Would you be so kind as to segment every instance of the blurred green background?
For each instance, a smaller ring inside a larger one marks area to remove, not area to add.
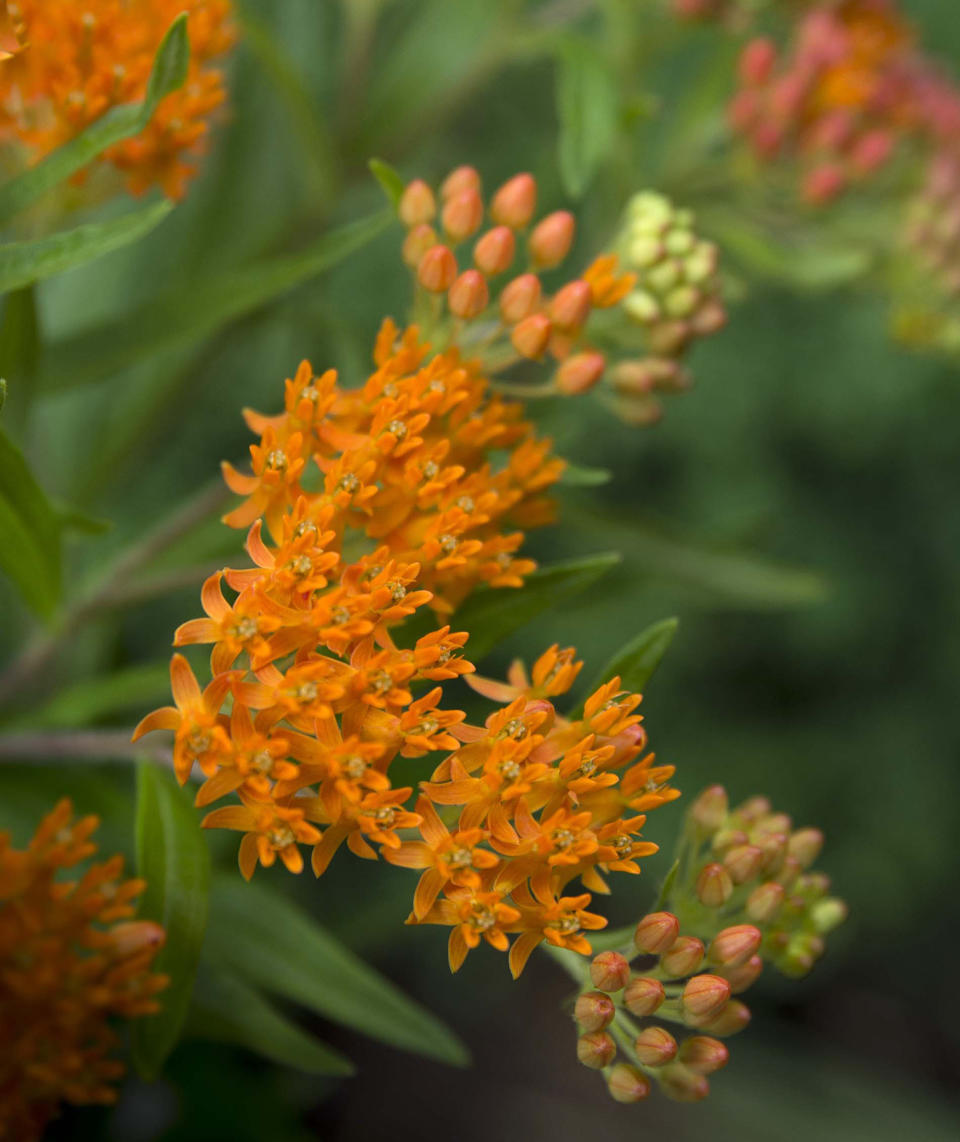
[[[750,995],[754,1018],[705,1104],[616,1106],[598,1077],[577,1066],[561,971],[541,956],[514,985],[500,956],[479,953],[451,980],[443,931],[403,927],[412,883],[404,872],[342,857],[321,882],[260,870],[258,880],[294,893],[323,923],[447,1021],[474,1051],[475,1067],[459,1072],[324,1026],[321,1033],[360,1064],[357,1078],[322,1082],[218,1045],[186,1043],[156,1086],[130,1081],[115,1113],[68,1113],[50,1138],[173,1142],[405,1138],[613,1140],[650,1136],[752,1140],[948,1139],[957,1137],[958,1006],[950,932],[958,920],[955,839],[960,832],[957,791],[958,541],[960,379],[957,363],[900,350],[887,336],[887,300],[865,282],[825,292],[795,292],[732,264],[741,292],[727,330],[694,353],[695,391],[670,403],[661,427],[632,431],[589,402],[547,402],[535,411],[569,459],[612,469],[614,480],[600,488],[562,490],[561,524],[528,541],[539,560],[620,549],[624,563],[576,602],[535,622],[483,665],[489,674],[554,642],[575,645],[594,667],[649,622],[676,613],[681,629],[643,704],[652,743],[688,795],[719,780],[737,801],[762,790],[799,823],[823,826],[828,842],[822,862],[852,913],[807,981],[764,980]],[[476,164],[490,188],[520,169],[538,174],[543,208],[566,205],[557,171],[553,68],[543,31],[585,5],[405,0],[247,0],[268,35],[241,44],[230,66],[231,107],[187,201],[145,242],[42,286],[39,317],[57,369],[42,375],[24,443],[47,490],[113,524],[104,536],[70,541],[70,579],[82,584],[154,520],[216,478],[220,458],[242,458],[248,443],[240,406],[274,410],[300,357],[340,369],[348,385],[364,376],[373,335],[384,314],[404,315],[408,297],[396,227],[330,271],[205,337],[153,336],[155,303],[257,259],[302,250],[328,226],[377,210],[381,194],[365,170],[372,154],[434,181],[460,162]],[[94,721],[125,728],[165,695],[163,671],[173,627],[197,612],[201,567],[237,554],[241,536],[212,524],[148,569],[184,584],[111,611],[70,638],[38,686],[5,715],[11,728],[69,727],[72,705],[42,709],[52,693],[113,671],[149,666],[127,707]],[[737,43],[717,28],[663,32],[655,88],[664,118],[635,132],[577,209],[583,224],[573,267],[607,241],[628,193],[657,183],[671,154],[670,116],[708,69],[728,70]],[[960,54],[960,21],[942,0],[903,4],[946,63]],[[610,24],[574,23],[638,75],[649,44],[616,42],[611,30],[639,1],[607,4]],[[129,369],[101,360],[105,339],[77,334],[113,322],[148,342],[147,359]],[[28,614],[0,582],[0,652],[9,659],[31,630]],[[621,884],[611,906],[616,921],[639,916],[667,859],[649,861],[643,883]],[[3,764],[0,806],[26,832],[27,768]],[[83,781],[53,765],[44,769],[50,800],[71,787],[83,806]],[[652,839],[669,837],[681,809],[667,807],[650,822]],[[108,820],[104,840],[130,851],[130,829]],[[124,763],[101,771],[124,795],[133,785]],[[683,181],[668,186],[684,205]]]

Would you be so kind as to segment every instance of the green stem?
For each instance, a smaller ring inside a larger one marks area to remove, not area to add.
[[[41,763],[68,760],[131,762],[144,757],[164,765],[172,765],[172,754],[169,748],[131,743],[129,731],[96,731],[81,731],[0,734],[0,761]]]

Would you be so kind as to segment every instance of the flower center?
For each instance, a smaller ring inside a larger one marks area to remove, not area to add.
[[[235,623],[232,629],[232,633],[235,638],[241,641],[245,641],[254,637],[258,631],[257,621],[253,617],[245,616]]]
[[[313,565],[312,561],[307,555],[301,555],[290,561],[288,566],[294,575],[299,578],[305,577],[312,571]]]
[[[337,490],[346,492],[349,494],[356,492],[360,485],[360,479],[353,473],[345,473],[340,479],[337,484]]]
[[[256,772],[268,775],[271,773],[274,763],[274,759],[270,753],[265,750],[261,750],[251,758],[251,766]]]
[[[458,869],[469,867],[472,863],[472,853],[469,848],[460,847],[451,851],[447,860],[448,865],[453,868]]]
[[[517,779],[521,773],[521,767],[515,760],[509,759],[500,763],[499,768],[500,774],[508,780],[513,781]]]
[[[387,585],[391,592],[392,601],[397,604],[407,596],[407,589],[403,584],[396,580],[392,580]]]
[[[205,752],[210,748],[211,742],[211,737],[208,731],[198,729],[194,729],[189,735],[187,739],[187,747],[190,754],[197,756]]]
[[[406,436],[408,431],[406,424],[402,420],[394,419],[387,426],[387,431],[395,436],[398,441],[402,441]]]
[[[309,703],[315,701],[318,695],[318,689],[316,683],[309,681],[305,681],[297,686],[292,692],[294,697],[299,701],[305,703]]]
[[[492,910],[485,905],[473,904],[471,912],[468,921],[471,927],[479,931],[487,931],[496,926],[496,918]]]
[[[282,472],[286,470],[288,463],[288,459],[286,453],[281,449],[274,449],[269,452],[266,459],[266,468],[272,471]]]
[[[274,849],[282,849],[292,845],[295,841],[295,837],[291,829],[285,825],[275,825],[267,832],[267,839]]]
[[[576,915],[572,913],[565,913],[559,920],[555,926],[562,934],[571,934],[580,930],[580,924]]]
[[[575,842],[576,838],[575,834],[570,830],[566,828],[561,828],[553,831],[553,839],[555,847],[561,850],[566,850]]]
[[[475,501],[469,496],[465,495],[458,498],[455,505],[457,506],[466,513],[472,513],[475,508]]]
[[[350,612],[346,607],[340,606],[335,606],[331,613],[331,621],[336,625],[344,625],[350,618]]]
[[[439,473],[439,466],[433,460],[429,460],[424,463],[422,470],[424,480],[434,480]]]
[[[371,688],[378,694],[383,694],[389,692],[393,687],[393,681],[390,675],[385,671],[378,671],[371,676],[369,680]]]
[[[438,541],[441,548],[446,554],[452,554],[456,549],[459,541],[453,536],[449,534],[445,534],[440,536]]]
[[[298,523],[294,529],[293,536],[299,538],[308,533],[317,534],[317,526],[311,520],[303,520]]]
[[[383,807],[378,809],[374,815],[375,822],[384,829],[391,829],[395,823],[396,811],[393,807]]]
[[[358,780],[363,777],[369,765],[364,758],[358,755],[352,755],[346,759],[344,766],[344,770],[347,776],[352,780]]]

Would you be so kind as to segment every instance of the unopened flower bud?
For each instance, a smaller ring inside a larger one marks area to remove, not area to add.
[[[578,279],[568,283],[559,290],[550,303],[549,308],[549,315],[554,324],[561,329],[575,329],[580,327],[586,320],[590,313],[592,298],[590,287],[585,281]]]
[[[500,307],[501,315],[506,323],[513,325],[534,313],[540,304],[541,296],[541,285],[538,277],[530,272],[515,278],[503,289],[500,299]]]
[[[529,250],[534,263],[541,268],[552,268],[560,264],[567,255],[572,245],[575,229],[575,221],[573,215],[566,211],[557,211],[543,218],[532,231],[529,240]]]
[[[809,868],[815,861],[823,848],[824,838],[823,834],[818,828],[803,828],[792,833],[788,840],[787,847],[788,853],[798,860],[802,868]]]
[[[398,214],[401,221],[409,228],[432,221],[436,214],[436,201],[432,190],[423,180],[417,179],[408,184],[401,197],[398,207]]]
[[[517,229],[522,229],[529,224],[536,208],[537,186],[535,178],[530,173],[521,173],[510,179],[499,188],[492,199],[490,213],[495,222]]]
[[[634,943],[639,951],[647,954],[658,955],[665,951],[673,945],[679,934],[679,920],[670,912],[656,912],[643,917],[638,924],[634,934]]]
[[[772,811],[772,807],[768,798],[762,795],[756,795],[749,798],[734,809],[733,814],[738,821],[748,825],[753,824],[770,815]]]
[[[659,1026],[651,1026],[640,1032],[634,1043],[637,1059],[642,1065],[654,1067],[665,1065],[674,1059],[678,1050],[676,1039],[666,1029]]]
[[[729,874],[722,864],[713,862],[704,866],[698,875],[695,885],[695,892],[701,903],[708,907],[720,907],[729,899],[733,892],[733,883]]]
[[[748,86],[762,86],[769,79],[776,61],[777,54],[776,45],[768,38],[757,38],[748,43],[742,52],[738,64],[738,70],[741,81]]]
[[[580,1062],[591,1069],[601,1069],[611,1063],[616,1054],[616,1045],[612,1037],[605,1031],[600,1030],[582,1035],[577,1040],[577,1055]]]
[[[660,966],[664,974],[672,978],[681,978],[690,974],[698,969],[704,957],[704,945],[698,938],[690,936],[680,936],[670,948],[661,955]]]
[[[402,256],[405,264],[414,269],[418,267],[425,253],[431,248],[437,245],[437,234],[433,227],[426,223],[421,223],[410,230],[404,240],[402,248]]]
[[[554,378],[554,383],[558,391],[567,395],[577,395],[587,391],[599,381],[603,374],[606,364],[603,354],[596,352],[585,352],[568,357],[558,369]]]
[[[723,864],[735,885],[743,884],[757,876],[760,870],[763,858],[763,852],[758,846],[748,844],[733,846],[724,855]]]
[[[735,967],[725,967],[717,970],[730,984],[732,995],[740,994],[749,989],[760,975],[763,968],[763,958],[756,953],[744,963]]]
[[[650,1081],[638,1068],[627,1064],[622,1063],[614,1065],[607,1077],[607,1084],[609,1092],[616,1101],[623,1103],[636,1103],[648,1097],[651,1087]]]
[[[446,245],[435,245],[425,252],[419,264],[417,271],[418,280],[422,286],[431,292],[446,292],[454,282],[457,274],[457,262],[452,252]]]
[[[474,167],[464,165],[457,168],[448,175],[441,186],[441,198],[445,201],[465,191],[473,191],[480,195],[482,188],[481,177]]]
[[[688,810],[689,819],[693,822],[699,834],[705,838],[714,835],[725,822],[728,814],[728,800],[726,791],[722,785],[713,785],[700,793]]]
[[[809,172],[803,183],[803,197],[809,203],[815,205],[823,205],[835,199],[845,187],[847,179],[841,167],[831,164],[824,164]]]
[[[515,240],[512,230],[506,226],[497,226],[485,233],[478,241],[474,249],[474,262],[481,271],[490,276],[494,276],[507,270],[513,261],[515,252]]]
[[[645,281],[653,290],[662,295],[680,284],[682,273],[682,266],[676,259],[666,259],[650,269],[645,276]]]
[[[697,1035],[689,1037],[680,1046],[677,1059],[697,1074],[709,1075],[725,1066],[729,1060],[729,1051],[723,1043],[713,1037]]]
[[[704,1029],[708,1030],[711,1034],[725,1037],[737,1033],[746,1027],[751,1018],[749,1008],[741,1001],[734,999],[730,999],[715,1017],[699,1025]]]
[[[761,865],[761,870],[769,874],[775,874],[780,867],[786,854],[786,849],[788,836],[786,833],[762,835],[757,838],[757,843],[763,854]]]
[[[707,1078],[682,1064],[672,1064],[660,1077],[660,1086],[664,1095],[674,1101],[683,1102],[693,1102],[702,1101],[709,1093],[709,1083]]]
[[[689,340],[692,334],[692,326],[690,321],[680,319],[662,320],[649,330],[649,344],[652,351],[656,354],[666,356],[674,355],[680,353]]]
[[[615,951],[604,951],[595,956],[590,965],[590,976],[595,987],[604,992],[613,992],[621,990],[630,979],[630,966],[626,957]]]
[[[549,341],[551,329],[551,324],[546,315],[535,313],[519,322],[514,328],[511,334],[511,341],[518,353],[525,358],[534,359],[540,357],[545,350]]]
[[[115,924],[106,934],[106,942],[114,954],[119,957],[131,956],[142,952],[161,948],[165,941],[165,930],[159,925],[151,921],[141,920]]]
[[[892,135],[888,131],[877,129],[866,133],[863,137],[858,140],[853,149],[850,158],[851,164],[859,174],[864,175],[871,173],[876,170],[888,160],[893,150],[894,143]]]
[[[467,189],[447,199],[442,212],[443,229],[455,241],[462,241],[477,231],[483,221],[483,202],[478,192],[474,189]]]
[[[682,995],[682,1004],[685,1015],[689,1015],[700,1021],[709,1019],[721,1010],[730,998],[731,990],[727,980],[715,974],[700,974],[689,980],[685,986]]]
[[[646,269],[653,265],[663,257],[666,251],[662,239],[654,234],[642,234],[632,239],[630,244],[628,254],[630,264],[639,269]]]
[[[639,1017],[647,1016],[655,1012],[664,1001],[665,995],[663,985],[659,980],[649,977],[638,976],[629,981],[624,991],[623,1000],[625,1006],[630,1013]]]
[[[616,401],[615,408],[616,413],[622,422],[632,427],[641,428],[651,427],[659,422],[663,416],[663,407],[660,401],[653,397],[637,397],[625,395]]]
[[[742,924],[725,928],[716,935],[709,946],[707,954],[710,962],[726,967],[735,967],[744,963],[758,951],[762,938],[760,930],[752,925]]]
[[[600,991],[582,993],[577,999],[574,1010],[574,1016],[577,1022],[584,1032],[591,1032],[603,1030],[613,1021],[616,1011],[613,1001]]]
[[[825,935],[844,922],[848,914],[848,908],[844,901],[838,898],[827,898],[814,903],[810,911],[810,918],[817,932]]]
[[[744,845],[748,843],[748,836],[741,828],[733,827],[726,827],[719,830],[712,839],[711,846],[715,852],[723,853],[733,847]]]
[[[631,292],[624,300],[622,304],[629,317],[641,324],[647,324],[657,320],[662,313],[660,304],[652,293],[645,290],[639,289]]]
[[[448,306],[455,316],[466,319],[471,319],[482,313],[489,303],[489,293],[486,280],[480,271],[472,269],[464,272],[453,282],[448,294]]]
[[[747,899],[744,910],[749,919],[761,925],[770,923],[782,906],[785,894],[783,887],[775,882],[767,882],[754,889]]]
[[[664,300],[664,310],[670,316],[676,318],[687,318],[693,315],[701,302],[702,296],[699,290],[690,285],[680,285],[669,292]]]

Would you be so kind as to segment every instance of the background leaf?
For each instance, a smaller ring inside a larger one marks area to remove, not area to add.
[[[559,167],[565,190],[574,198],[580,198],[591,182],[601,162],[610,152],[616,140],[619,104],[617,90],[609,63],[589,41],[569,38],[560,43],[557,59],[556,100],[559,125]]]
[[[369,162],[369,167],[394,210],[398,208],[400,200],[404,192],[406,184],[398,171],[389,164],[377,158],[371,158]]]
[[[39,614],[47,616],[53,611],[59,598],[61,585],[61,531],[57,512],[33,476],[23,454],[0,425],[0,566],[17,586],[26,602]]]
[[[680,621],[675,618],[668,618],[649,626],[618,651],[594,679],[585,692],[591,694],[616,675],[620,675],[622,688],[633,693],[643,693],[651,677],[656,670],[673,639]]]

